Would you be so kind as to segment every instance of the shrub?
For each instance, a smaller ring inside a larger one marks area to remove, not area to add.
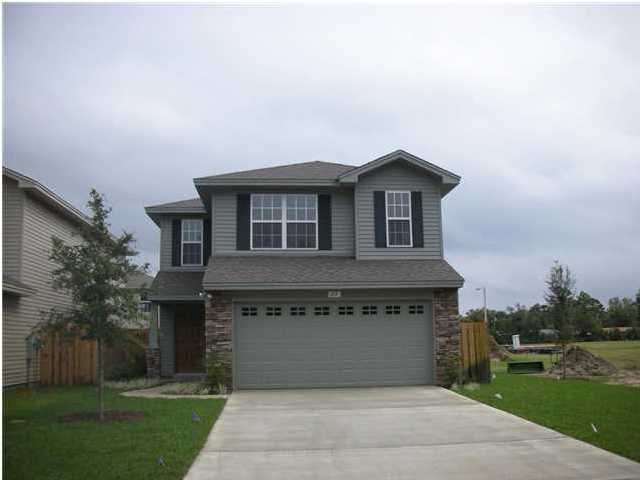
[[[135,354],[131,355],[126,359],[115,364],[107,366],[105,374],[106,380],[115,381],[125,381],[146,376],[146,359],[144,353],[142,354]]]
[[[222,394],[226,393],[225,370],[223,362],[216,356],[212,355],[207,364],[207,372],[205,380],[205,384],[209,391],[209,393],[216,394]]]

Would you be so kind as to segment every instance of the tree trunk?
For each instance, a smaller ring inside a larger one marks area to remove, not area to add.
[[[562,353],[563,371],[563,379],[566,379],[566,342],[563,342],[562,345]]]
[[[104,375],[103,344],[101,339],[97,339],[98,355],[97,370],[98,368],[98,410],[99,420],[102,421],[104,420]]]

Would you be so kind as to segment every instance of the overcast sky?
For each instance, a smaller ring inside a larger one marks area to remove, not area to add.
[[[4,4],[4,164],[37,179],[77,206],[84,206],[90,186],[104,192],[113,208],[113,229],[134,231],[143,260],[158,268],[159,229],[144,214],[142,206],[195,197],[193,177],[301,161],[320,160],[359,165],[399,147],[463,176],[463,182],[443,200],[446,259],[467,279],[461,298],[462,311],[482,305],[476,286],[487,285],[490,307],[543,302],[545,276],[555,258],[572,267],[579,287],[605,301],[612,296],[633,296],[640,283],[640,7],[317,7],[33,6]]]

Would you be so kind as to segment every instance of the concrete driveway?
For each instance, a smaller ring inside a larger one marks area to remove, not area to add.
[[[241,391],[233,394],[186,478],[190,480],[213,479],[278,479],[403,479],[544,480],[581,479],[640,480],[640,464],[631,461],[437,387],[403,387],[321,390]]]

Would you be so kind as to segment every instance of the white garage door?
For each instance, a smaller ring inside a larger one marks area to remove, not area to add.
[[[422,301],[409,302],[359,303],[322,303],[236,304],[234,315],[234,371],[235,387],[240,389],[369,386],[427,384],[433,382],[433,345],[431,303]]]

